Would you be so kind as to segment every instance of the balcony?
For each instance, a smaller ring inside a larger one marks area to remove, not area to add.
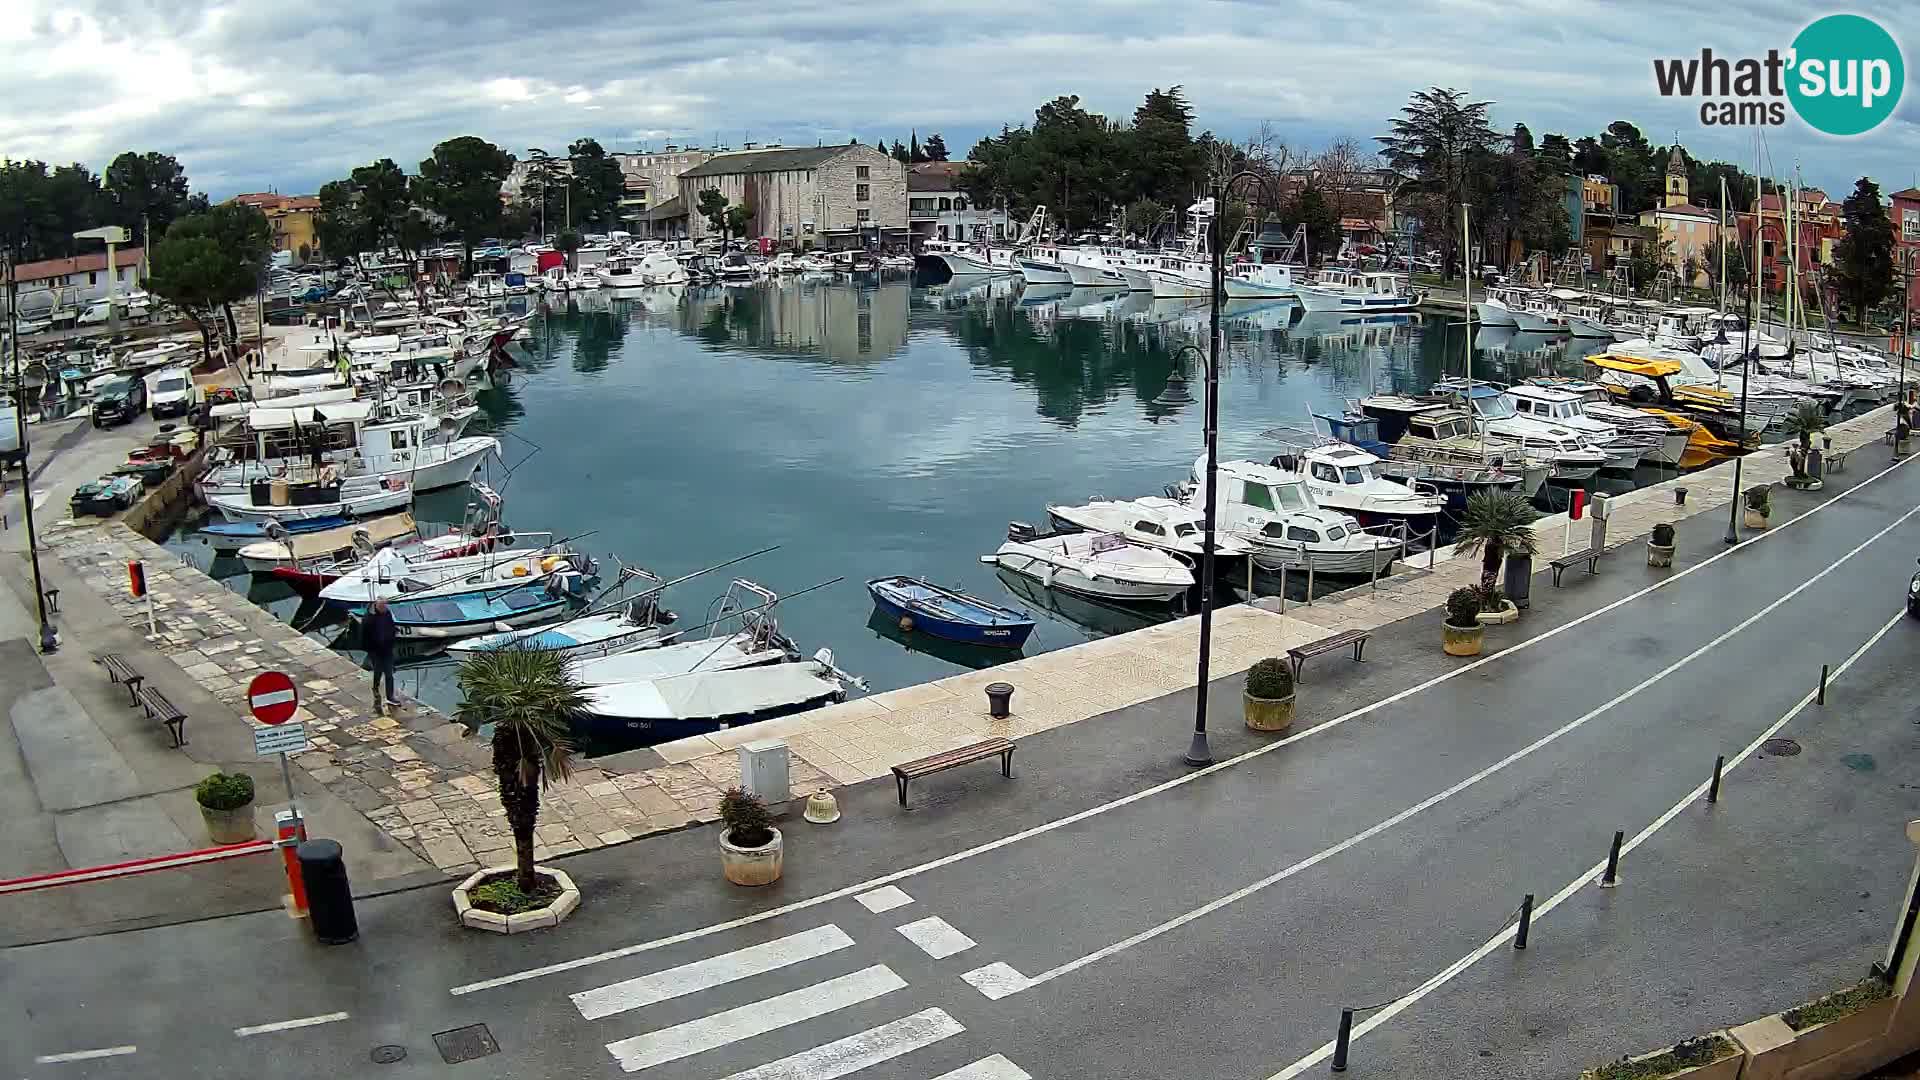
[[[908,213],[909,220],[933,220],[938,218],[942,212],[936,209],[909,208]]]

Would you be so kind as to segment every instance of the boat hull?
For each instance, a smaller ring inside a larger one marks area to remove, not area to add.
[[[894,600],[883,591],[869,587],[876,609],[897,625],[904,619],[910,621],[911,630],[960,644],[1016,649],[1023,646],[1035,627],[1031,619],[1023,624],[991,626],[939,617],[921,608],[911,608]]]
[[[1563,332],[1564,328],[1554,324],[1535,312],[1520,310],[1511,312],[1519,330],[1523,332],[1550,334]]]
[[[1185,298],[1206,297],[1210,295],[1211,289],[1208,283],[1196,281],[1184,275],[1157,270],[1149,272],[1150,288],[1155,298]]]
[[[1033,259],[1023,257],[1016,261],[1019,271],[1029,284],[1074,284],[1072,276],[1062,264],[1048,260]]]
[[[1033,580],[1049,588],[1106,601],[1149,603],[1169,602],[1185,594],[1190,586],[1180,583],[1126,582],[1103,577],[1091,579],[1076,570],[1057,566],[1040,559],[1016,551],[999,553],[996,560],[999,566]]]
[[[805,712],[846,699],[845,691],[837,687],[829,688],[824,685],[816,696],[745,714],[733,714],[721,717],[647,717],[612,715],[592,711],[575,719],[571,729],[578,735],[635,746],[654,745]]]
[[[1130,291],[1152,293],[1154,288],[1152,278],[1148,270],[1132,268],[1121,268],[1120,273]]]
[[[213,502],[214,507],[229,522],[295,521],[346,516],[359,519],[411,506],[414,494],[410,488],[395,491],[385,491],[340,502],[301,506],[277,506],[262,508],[221,499]]]
[[[1070,262],[1061,264],[1076,287],[1127,287],[1126,279],[1117,271],[1101,266]]]
[[[1255,549],[1252,560],[1259,569],[1270,571],[1306,572],[1310,568],[1316,575],[1345,576],[1369,576],[1389,573],[1397,555],[1397,549],[1385,550],[1378,548],[1333,551],[1316,549],[1309,552],[1299,545],[1261,545]]]
[[[1579,316],[1568,315],[1566,329],[1573,337],[1585,339],[1615,340],[1615,334],[1599,324]]]
[[[1503,305],[1489,302],[1475,302],[1474,307],[1476,316],[1481,325],[1491,327],[1516,327],[1517,323],[1511,311]]]
[[[996,275],[1014,272],[1014,267],[992,265],[986,258],[963,253],[949,252],[939,256],[954,276],[973,275]]]
[[[1373,296],[1323,289],[1302,285],[1297,287],[1297,299],[1308,312],[1337,311],[1347,313],[1382,313],[1414,311],[1418,305],[1417,300],[1410,296]]]
[[[1297,288],[1290,286],[1270,286],[1240,278],[1228,276],[1225,280],[1225,296],[1229,299],[1293,299],[1297,297]]]

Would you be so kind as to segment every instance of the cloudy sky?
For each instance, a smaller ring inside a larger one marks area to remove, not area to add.
[[[475,133],[517,152],[590,134],[617,151],[688,141],[872,141],[940,130],[957,157],[980,135],[1031,119],[1034,106],[1058,94],[1078,94],[1093,109],[1124,117],[1150,86],[1184,84],[1203,126],[1238,140],[1265,120],[1293,144],[1312,148],[1339,134],[1369,139],[1419,86],[1458,86],[1494,103],[1496,126],[1584,134],[1624,117],[1662,144],[1677,134],[1695,156],[1754,159],[1753,131],[1702,128],[1695,105],[1660,100],[1653,88],[1651,60],[1712,47],[1721,55],[1757,55],[1787,44],[1816,10],[1787,0],[1720,3],[1479,0],[1221,2],[972,0],[803,0],[577,3],[560,0],[329,0],[315,4],[244,0],[11,0],[0,24],[0,155],[103,165],[121,149],[164,150],[180,157],[197,187],[217,196],[268,188],[301,193],[377,157],[390,156],[411,170],[440,138]],[[1765,136],[1776,174],[1793,167],[1837,196],[1865,172],[1891,190],[1912,185],[1920,162],[1920,91],[1908,91],[1896,117],[1860,139],[1826,139],[1791,119]],[[1913,1],[1865,0],[1848,8],[1892,26]]]

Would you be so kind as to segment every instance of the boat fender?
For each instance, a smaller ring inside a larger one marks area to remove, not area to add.
[[[909,633],[913,631],[914,627],[912,616],[903,614],[898,621],[898,628],[904,633]]]
[[[523,577],[528,576],[529,570],[525,564],[517,564],[512,569],[512,577]]]
[[[544,572],[551,573],[560,565],[561,561],[560,556],[547,556],[541,560],[540,565]],[[519,572],[525,573],[524,567]]]

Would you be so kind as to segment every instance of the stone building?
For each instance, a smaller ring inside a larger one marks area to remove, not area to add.
[[[1010,219],[1004,209],[976,206],[956,182],[969,166],[967,162],[926,162],[910,166],[906,178],[909,196],[908,220],[915,247],[928,240],[957,241],[975,243],[1005,240],[1011,231]]]
[[[764,240],[771,247],[846,249],[881,244],[905,246],[908,237],[906,165],[870,147],[853,144],[807,148],[754,149],[715,155],[703,163],[678,175],[678,194],[688,211],[688,233],[695,241],[719,235],[699,209],[701,191],[718,190],[734,206],[747,206],[752,212],[746,238]]]
[[[715,155],[713,151],[669,143],[662,150],[612,154],[623,172],[625,194],[620,203],[620,215],[635,235],[650,237],[665,237],[670,233],[664,224],[672,219],[670,204],[678,195],[678,177],[685,172],[704,163]],[[667,211],[665,216],[655,211]]]
[[[1695,271],[1688,285],[1705,286],[1711,279],[1706,268],[1710,248],[1719,237],[1718,214],[1693,204],[1690,199],[1687,159],[1677,143],[1673,148],[1665,171],[1663,203],[1639,214],[1639,225],[1654,230],[1654,242],[1663,262],[1679,273],[1691,262]]]
[[[304,263],[321,255],[315,220],[320,206],[318,198],[311,196],[289,196],[276,193],[251,193],[234,196],[230,201],[259,209],[268,221],[273,251],[289,253],[295,262]]]

